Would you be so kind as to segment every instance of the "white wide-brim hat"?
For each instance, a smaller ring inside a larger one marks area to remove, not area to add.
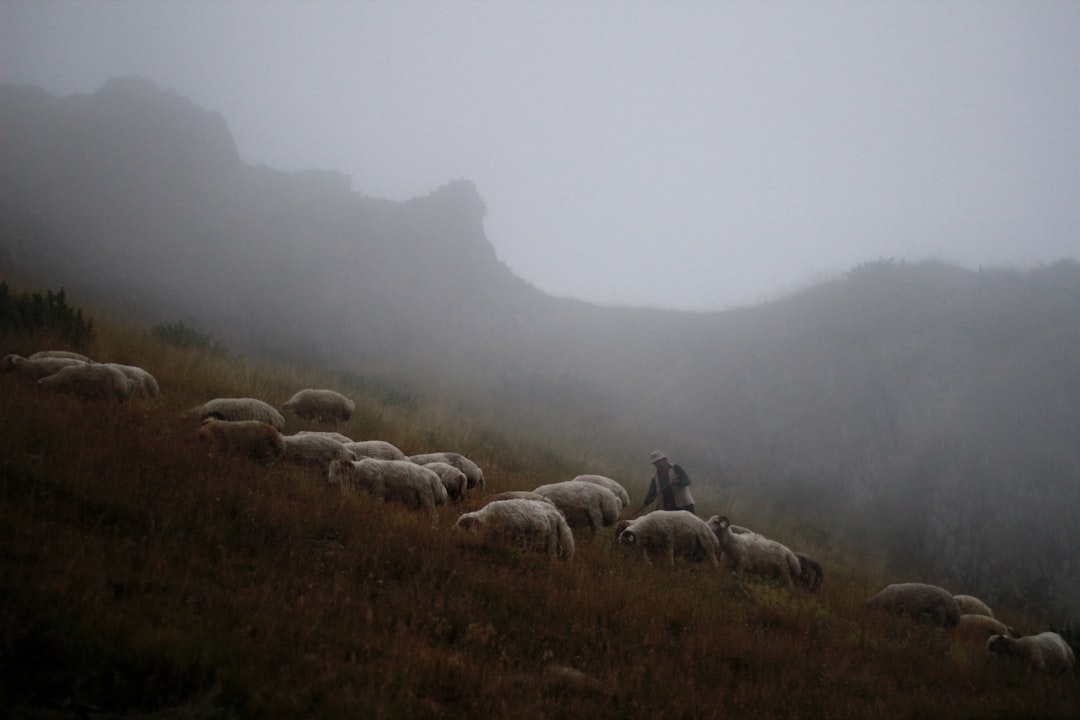
[[[667,458],[666,454],[659,450],[655,450],[650,453],[650,462],[655,463],[659,461]]]

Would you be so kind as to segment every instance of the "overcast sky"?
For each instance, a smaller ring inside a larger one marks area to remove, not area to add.
[[[963,264],[1032,266],[1080,253],[1080,2],[959,2],[509,2],[65,2],[0,0],[0,81],[33,84],[59,95],[93,92],[112,76],[140,74],[226,117],[244,161],[284,170],[337,169],[351,176],[356,192],[403,201],[461,177],[474,181],[489,208],[485,229],[499,256],[514,272],[549,293],[605,303],[707,309],[755,304],[836,275],[868,260],[938,258]]]

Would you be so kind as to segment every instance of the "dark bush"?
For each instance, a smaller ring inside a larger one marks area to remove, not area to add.
[[[84,318],[82,311],[71,307],[67,302],[65,292],[62,288],[55,294],[50,289],[44,296],[39,293],[13,294],[5,282],[0,282],[0,337],[21,332],[53,331],[79,349],[85,348],[92,339],[93,325],[91,320]]]
[[[151,335],[155,338],[176,347],[193,349],[201,351],[215,357],[223,357],[227,354],[226,349],[209,334],[201,333],[190,327],[180,320],[173,323],[161,323],[154,326],[151,330]]]

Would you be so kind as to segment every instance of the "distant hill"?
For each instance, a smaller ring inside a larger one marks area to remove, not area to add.
[[[855,266],[846,277],[772,303],[722,314],[605,307],[550,297],[509,272],[484,234],[485,205],[475,185],[460,179],[406,203],[354,194],[347,177],[330,171],[287,173],[243,163],[224,119],[142,78],[111,80],[93,95],[58,98],[32,87],[0,87],[0,273],[51,287],[64,286],[71,296],[148,324],[181,319],[234,348],[406,381],[452,399],[458,409],[583,450],[584,459],[644,481],[647,452],[658,445],[685,462],[706,502],[744,511],[748,524],[792,521],[816,528],[822,553],[853,547],[882,554],[894,569],[1008,603],[1042,608],[1062,619],[1080,617],[1079,535],[1073,530],[1080,502],[1080,266],[1070,260],[1030,270],[969,271],[935,262],[872,261]]]

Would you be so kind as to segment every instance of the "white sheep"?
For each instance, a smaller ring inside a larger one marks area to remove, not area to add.
[[[318,435],[332,439],[344,445],[350,443],[355,442],[350,438],[340,433],[332,431],[323,431],[301,430],[293,434],[296,435]]]
[[[408,457],[398,448],[390,442],[379,440],[370,440],[345,443],[346,447],[355,453],[357,458],[370,457],[379,459],[398,460],[408,460]]]
[[[485,485],[483,470],[473,461],[467,457],[456,452],[445,451],[441,452],[426,453],[409,456],[410,461],[422,465],[432,462],[446,462],[463,471],[468,476],[468,489],[483,489]]]
[[[629,507],[630,503],[630,498],[626,489],[619,483],[615,480],[606,476],[594,474],[586,474],[576,476],[571,480],[581,482],[587,482],[603,486],[614,492],[619,499],[623,509]]]
[[[549,499],[565,516],[570,528],[590,527],[595,537],[604,527],[613,525],[617,521],[622,508],[620,499],[610,490],[600,485],[584,482],[566,481],[539,486],[532,491]]]
[[[86,363],[90,363],[94,362],[90,358],[83,354],[71,351],[57,350],[47,350],[33,353],[29,358],[31,360],[47,359],[49,358],[72,359]]]
[[[513,490],[511,491],[504,491],[483,497],[478,503],[470,507],[470,511],[475,511],[492,502],[511,499],[528,499],[543,502],[556,507],[554,502],[548,498],[532,491]]]
[[[6,371],[15,371],[19,374],[36,380],[53,374],[66,367],[86,364],[85,361],[73,358],[52,357],[48,356],[33,358],[27,358],[14,354],[10,354],[5,357],[1,367]]]
[[[727,517],[714,515],[706,522],[716,536],[725,556],[737,571],[781,578],[789,588],[793,587],[794,581],[801,577],[801,565],[795,553],[781,543],[752,532],[739,533],[732,530],[730,521]]]
[[[575,553],[575,543],[573,534],[562,513],[550,503],[528,499],[508,499],[491,502],[478,510],[462,514],[456,522],[456,527],[463,530],[482,533],[485,542],[502,542],[545,553],[552,557],[570,559]]]
[[[262,421],[230,421],[208,420],[197,432],[198,439],[208,444],[211,452],[243,455],[267,463],[275,461],[284,454],[285,446],[282,435],[276,428]]]
[[[258,420],[268,423],[280,431],[285,428],[285,419],[273,406],[261,400],[253,398],[215,398],[189,411],[185,415],[195,415],[201,422],[211,418],[230,421],[249,420]]]
[[[641,548],[646,561],[650,563],[649,551],[666,553],[673,568],[676,555],[700,562],[708,559],[714,566],[719,567],[720,543],[707,523],[692,513],[684,511],[669,511],[657,510],[630,521],[619,521],[618,543],[624,547]]]
[[[355,455],[342,444],[331,438],[320,435],[301,435],[297,434],[283,436],[284,448],[284,458],[289,461],[301,464],[307,464],[327,467],[333,460],[355,461]]]
[[[1020,658],[1029,663],[1036,671],[1046,674],[1061,674],[1075,672],[1075,656],[1070,646],[1058,633],[1048,631],[1037,634],[1015,638],[1000,634],[988,638],[986,646],[987,650],[992,653]]]
[[[338,392],[330,389],[305,389],[297,392],[288,400],[284,403],[282,407],[303,419],[318,422],[330,422],[337,423],[347,421],[356,409],[354,401]]]
[[[329,484],[368,493],[385,501],[394,501],[423,509],[429,516],[434,524],[438,523],[436,505],[444,504],[448,498],[446,491],[437,473],[423,466],[407,461],[385,460],[373,458],[364,458],[356,461],[336,460],[330,463],[328,475]]]
[[[449,499],[455,502],[465,498],[467,490],[467,478],[464,472],[449,463],[433,462],[421,466],[435,472],[439,477],[447,493]]]
[[[109,366],[115,368],[132,380],[133,384],[133,394],[137,396],[146,397],[153,397],[158,395],[160,391],[159,385],[156,379],[151,373],[140,367],[115,363],[105,363]]]
[[[125,400],[132,394],[134,387],[133,381],[116,368],[103,364],[89,363],[66,366],[55,373],[39,379],[37,383],[42,388],[53,389],[90,399],[106,399]]]
[[[959,637],[982,641],[993,635],[1001,634],[1014,637],[1018,637],[1014,630],[995,618],[982,614],[961,614],[955,631]]]
[[[958,624],[961,614],[959,605],[951,593],[937,586],[921,583],[899,583],[889,585],[867,600],[868,607],[881,609],[896,614],[946,627],[954,627]]]
[[[973,614],[984,615],[994,619],[994,614],[987,604],[978,598],[970,595],[961,594],[953,596],[960,608],[961,614]]]

